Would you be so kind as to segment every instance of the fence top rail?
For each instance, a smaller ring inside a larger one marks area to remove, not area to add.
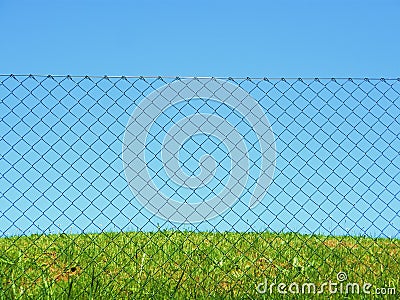
[[[0,77],[46,77],[53,78],[57,77],[76,78],[117,78],[154,79],[160,78],[173,79],[228,79],[251,80],[365,80],[367,81],[372,80],[395,81],[400,81],[400,77],[349,77],[307,77],[265,77],[253,76],[255,77],[247,76],[248,77],[241,76],[182,76],[160,75],[147,75],[143,76],[139,75],[71,75],[67,74],[65,75],[59,74],[55,75],[47,74],[0,74]]]

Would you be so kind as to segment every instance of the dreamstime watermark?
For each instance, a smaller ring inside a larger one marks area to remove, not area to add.
[[[268,283],[267,280],[257,285],[256,289],[258,293],[263,294],[267,293],[271,294],[275,293],[284,294],[322,294],[326,293],[331,294],[363,294],[386,295],[396,295],[396,287],[373,287],[372,283],[366,282],[361,284],[353,282],[346,282],[348,278],[347,274],[344,272],[338,272],[335,281],[329,280],[329,281],[318,284],[311,282],[300,283],[294,282],[288,284],[283,282],[277,283]]]
[[[125,130],[122,153],[125,175],[130,188],[136,198],[147,210],[164,219],[181,223],[192,223],[199,222],[213,218],[227,211],[240,197],[246,187],[250,174],[249,170],[254,161],[249,158],[248,151],[242,135],[235,126],[229,123],[227,119],[221,116],[215,110],[215,114],[196,112],[185,116],[168,129],[161,145],[161,154],[162,164],[166,175],[178,186],[194,191],[205,186],[214,176],[218,165],[212,154],[214,149],[207,149],[208,153],[202,156],[199,161],[200,174],[189,175],[183,171],[179,155],[182,145],[191,137],[199,134],[203,134],[215,137],[224,144],[229,153],[231,163],[229,173],[229,179],[225,182],[222,190],[211,198],[197,203],[175,200],[173,195],[166,195],[156,186],[149,171],[145,156],[147,141],[151,127],[162,114],[170,107],[194,99],[208,99],[219,102],[242,116],[249,125],[256,135],[259,146],[260,159],[259,174],[252,191],[249,207],[253,208],[263,199],[274,175],[276,153],[274,135],[263,110],[257,101],[247,92],[240,87],[228,81],[212,78],[193,78],[177,80],[152,92],[141,101],[132,114]]]

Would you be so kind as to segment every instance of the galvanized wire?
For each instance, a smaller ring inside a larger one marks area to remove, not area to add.
[[[325,260],[328,265],[337,248],[344,247],[350,256],[355,247],[369,253],[378,244],[356,241],[359,236],[387,240],[387,248],[382,248],[367,259],[378,259],[382,253],[391,259],[383,263],[378,275],[394,284],[399,283],[399,275],[389,267],[399,263],[400,209],[399,193],[400,189],[400,79],[373,78],[237,78],[145,76],[118,76],[0,75],[0,238],[6,242],[0,249],[3,260],[12,265],[21,260],[28,248],[39,248],[36,259],[69,249],[53,250],[56,241],[63,240],[65,245],[83,253],[91,247],[106,251],[108,247],[119,247],[115,256],[102,257],[101,250],[90,258],[95,262],[102,259],[120,262],[119,271],[109,276],[132,276],[140,281],[144,275],[146,256],[133,254],[130,243],[138,243],[131,237],[121,241],[122,232],[142,234],[143,244],[136,247],[154,247],[161,253],[171,255],[164,247],[193,247],[205,260],[210,259],[204,249],[210,242],[217,251],[219,246],[232,266],[243,259],[251,269],[269,256],[264,252],[253,258],[247,252],[256,242],[254,236],[264,237],[261,232],[280,233],[269,239],[267,244],[280,253],[279,240],[288,250],[290,254],[281,253],[294,267],[298,259],[320,261],[309,268],[325,278],[319,269]],[[221,206],[215,205],[193,217],[198,211],[179,211],[180,215],[166,212],[171,199],[191,207],[196,203],[218,196],[232,177],[238,180],[220,200]],[[42,279],[41,274],[32,274],[27,266],[19,276],[10,280],[11,273],[3,273],[0,294],[10,295],[14,281],[25,282],[24,291],[29,290]],[[169,141],[174,142],[180,132],[188,133],[176,153],[182,173],[171,180],[171,170],[165,167],[175,158],[164,145],[166,138],[175,125],[176,131]],[[139,170],[130,179],[126,168],[138,166],[137,157],[130,156],[128,165],[123,154],[124,148],[139,147],[133,139],[145,135],[143,154],[146,176]],[[193,258],[189,256],[177,266],[183,276],[162,273],[168,262],[164,262],[152,276],[164,276],[165,283],[173,277],[178,283],[173,290],[177,294],[182,280],[196,280],[195,270],[191,273],[182,266]],[[310,247],[314,237],[326,246],[329,252],[295,258],[290,252]],[[272,168],[263,170],[263,150],[261,138],[270,128],[271,134],[268,139],[274,152],[268,152]],[[194,237],[191,233],[241,233],[236,243],[223,234],[221,241],[229,244],[225,249],[210,236]],[[147,114],[153,124],[136,127],[130,143],[125,142],[129,132],[128,122],[137,112],[133,122]],[[95,272],[87,266],[75,266],[67,272],[53,275],[55,285],[66,276]],[[360,280],[369,272],[376,273],[363,257],[356,257],[360,268],[354,271]],[[259,124],[248,120],[259,106],[267,125],[263,134],[257,131]],[[164,86],[180,88],[167,95],[179,98],[177,103],[168,98],[169,107],[160,106]],[[205,132],[216,119],[212,115],[231,124],[215,126],[212,132]],[[152,232],[161,232],[163,245],[145,236]],[[293,244],[279,234],[296,233],[297,244]],[[228,145],[243,152],[243,157],[231,157]],[[159,193],[164,195],[166,203],[152,202],[153,209],[148,205]],[[247,157],[249,163],[240,171],[230,171]],[[102,244],[94,234],[108,233],[107,245]],[[129,289],[127,284],[112,292],[122,297]],[[201,164],[203,157],[213,157],[215,163],[213,171],[211,164]],[[270,264],[275,273],[284,274],[286,267]],[[136,274],[127,274],[132,261],[139,265]],[[53,235],[54,240],[43,248],[41,238]],[[89,234],[86,244],[78,241],[75,234]],[[249,205],[258,185],[263,187],[257,195],[255,205]],[[236,107],[219,99],[228,96],[238,103]],[[179,243],[174,240],[178,232],[189,232]],[[152,197],[148,197],[150,181],[157,187]],[[245,107],[254,100],[255,104],[244,114],[238,106]],[[259,275],[275,281],[264,268]],[[202,171],[209,171],[213,178],[199,177]],[[243,148],[234,133],[234,129],[243,138]],[[244,284],[248,274],[234,279]],[[20,256],[11,259],[7,253],[20,252]],[[199,183],[196,187],[184,186],[191,181]],[[270,180],[257,180],[268,172]],[[238,96],[239,90],[248,94],[249,98]],[[121,263],[118,256],[133,259]],[[46,274],[56,267],[44,266]],[[208,117],[187,119],[198,114]],[[186,93],[191,94],[190,99],[180,97]],[[189,128],[200,131],[190,135]],[[233,259],[230,253],[235,251],[237,260]],[[52,264],[59,262],[56,253]],[[240,192],[232,190],[242,184]],[[151,116],[158,108],[162,113]],[[147,283],[139,282],[145,291]],[[227,271],[227,279],[235,277]],[[226,283],[226,291],[234,287]],[[199,283],[198,290],[207,289]],[[222,85],[211,91],[216,83]],[[332,272],[340,272],[331,265]],[[355,238],[352,244],[346,238]]]

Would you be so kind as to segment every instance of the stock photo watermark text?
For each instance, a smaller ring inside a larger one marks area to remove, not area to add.
[[[383,286],[375,287],[372,283],[366,282],[360,283],[347,281],[348,278],[346,272],[338,272],[335,280],[330,280],[321,283],[307,282],[302,283],[298,282],[285,283],[283,282],[268,282],[266,278],[264,282],[259,283],[256,287],[257,292],[261,294],[276,294],[274,293],[283,294],[362,294],[385,295],[396,295],[396,287],[390,286],[381,287]]]

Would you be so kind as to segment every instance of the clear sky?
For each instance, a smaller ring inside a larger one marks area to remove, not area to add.
[[[325,1],[314,0],[300,1],[130,1],[116,0],[112,1],[92,0],[83,1],[51,0],[23,1],[17,0],[10,1],[0,0],[0,73],[27,74],[118,75],[227,76],[308,77],[398,77],[400,68],[400,2],[395,0]]]
[[[255,77],[345,77],[400,78],[400,1],[374,1],[134,1],[68,1],[64,0],[10,1],[0,0],[0,74],[178,76]],[[375,236],[400,236],[400,169],[399,80],[361,80],[341,80],[238,81],[262,106],[275,134],[278,156],[274,181],[269,188],[267,201],[252,212],[240,201],[236,210],[197,229],[247,230],[251,225],[256,231],[267,223],[273,231],[288,230],[307,233],[348,234],[367,234]],[[0,76],[0,191],[2,198],[0,208],[0,234],[30,233],[47,228],[53,231],[70,230],[72,225],[89,230],[131,228],[131,224],[146,224],[145,230],[155,230],[162,220],[142,211],[142,206],[132,200],[132,195],[122,174],[121,143],[125,127],[133,110],[148,93],[174,79],[142,81],[136,77],[125,81],[119,78],[90,80],[85,78]],[[197,100],[189,105],[206,114],[216,112],[217,106]],[[195,167],[201,154],[192,156],[189,149],[185,158]],[[171,109],[167,118],[156,123],[164,128],[176,113]],[[191,149],[203,141],[200,135],[182,148]],[[162,164],[154,160],[150,165],[155,175]],[[216,154],[222,166],[225,153],[222,146]],[[108,98],[98,87],[108,89],[110,84],[115,86],[107,92]],[[154,145],[163,140],[162,135],[155,135]],[[250,136],[246,143],[253,144],[254,136]],[[107,185],[107,178],[116,181]],[[217,179],[225,178],[223,171]],[[160,175],[161,184],[167,181]]]

